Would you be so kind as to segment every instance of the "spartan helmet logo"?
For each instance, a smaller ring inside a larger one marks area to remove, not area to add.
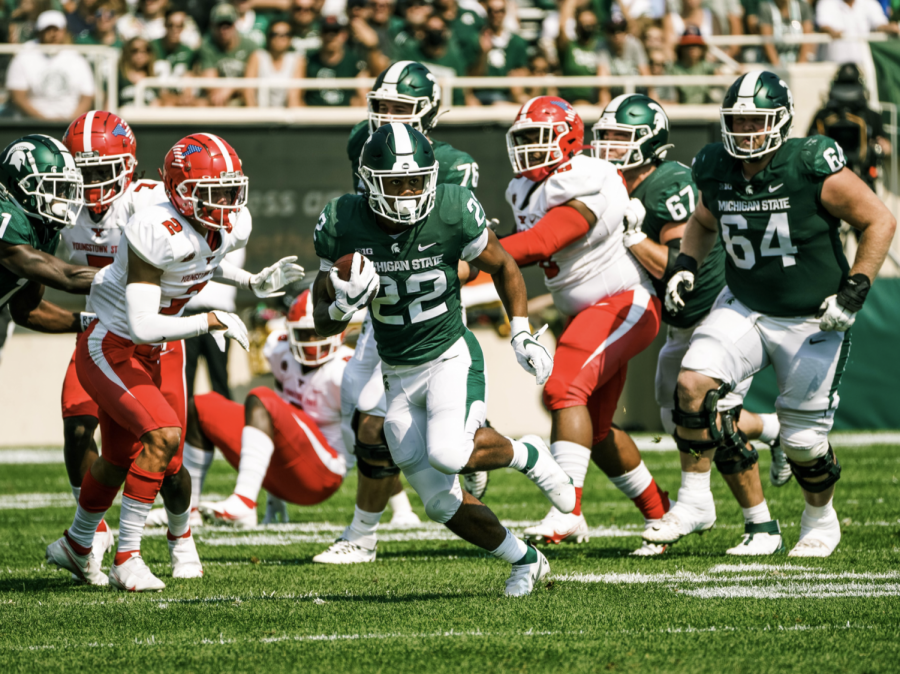
[[[400,252],[400,248],[399,243],[393,243],[391,246],[391,252],[396,255],[399,255],[401,251]]]
[[[8,150],[6,161],[10,164],[19,172],[27,162],[33,166],[35,161],[30,156],[35,147],[32,143],[26,142],[22,142],[16,144]]]

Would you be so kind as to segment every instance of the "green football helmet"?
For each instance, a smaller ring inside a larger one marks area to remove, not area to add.
[[[664,159],[667,151],[674,146],[668,143],[669,133],[669,121],[660,104],[645,95],[637,94],[624,94],[613,99],[604,110],[599,120],[592,128],[593,140],[591,144],[591,152],[594,157],[606,160],[624,170],[638,167]],[[606,138],[606,131],[630,133],[630,140],[615,140]]]
[[[373,89],[367,96],[369,129],[370,134],[383,125],[392,122],[407,124],[426,135],[437,123],[441,97],[441,90],[434,75],[423,64],[413,61],[400,61],[393,64],[378,76]],[[394,115],[378,112],[380,101],[411,104],[413,113],[405,115]]]
[[[380,127],[368,138],[361,153],[358,173],[364,185],[369,205],[374,212],[394,222],[411,225],[427,216],[434,207],[437,186],[438,166],[431,144],[423,134],[409,125],[392,122]],[[392,194],[386,189],[394,178],[415,180],[406,187],[415,190],[421,189],[420,193],[410,196]]]
[[[748,72],[736,80],[727,91],[720,110],[722,137],[727,152],[736,158],[747,161],[764,156],[780,147],[788,138],[793,120],[794,110],[792,94],[786,83],[777,75],[768,71],[757,70]],[[735,133],[734,118],[738,116],[763,116],[765,122],[762,131]],[[762,141],[757,148],[757,140]]]
[[[0,182],[23,210],[29,215],[40,219],[46,224],[56,229],[74,225],[83,205],[83,185],[82,176],[67,148],[59,141],[47,135],[31,134],[12,142],[0,154]]]

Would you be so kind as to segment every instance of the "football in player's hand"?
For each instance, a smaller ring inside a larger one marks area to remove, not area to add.
[[[338,270],[338,276],[341,280],[350,281],[352,264],[354,255],[352,253],[340,257],[332,266]],[[335,291],[329,274],[325,280],[327,292],[330,300],[335,300]],[[360,256],[360,264],[359,271],[362,271],[364,264],[362,256]]]

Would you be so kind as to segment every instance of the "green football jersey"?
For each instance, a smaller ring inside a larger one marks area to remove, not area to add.
[[[645,207],[646,213],[642,229],[653,242],[660,243],[661,229],[668,223],[686,223],[697,204],[697,190],[688,167],[673,161],[663,161],[633,192],[630,197],[639,199]],[[679,313],[673,316],[663,307],[662,317],[665,323],[680,328],[686,328],[695,324],[707,314],[725,283],[724,246],[718,241],[701,267],[692,292],[685,295],[685,305]],[[653,283],[659,298],[665,297],[666,284],[664,280],[652,278]]]
[[[721,143],[706,145],[694,160],[693,175],[705,205],[718,220],[720,233],[726,249],[726,283],[737,299],[755,311],[775,316],[805,316],[815,314],[824,299],[837,293],[849,269],[838,234],[840,221],[826,210],[819,199],[824,179],[842,169],[846,164],[841,147],[828,137],[816,136],[804,139],[789,139],[777,150],[768,166],[748,182],[743,176],[741,161],[729,155]]]
[[[39,251],[54,255],[60,240],[60,232],[41,225],[35,227],[31,219],[5,194],[0,196],[0,240],[9,245],[28,245]],[[28,283],[27,279],[18,276],[4,266],[0,265],[0,308],[6,305],[14,294]]]
[[[438,184],[454,184],[466,187],[473,191],[477,188],[479,176],[478,165],[470,155],[457,149],[445,142],[430,139],[435,156],[439,163]],[[352,130],[348,142],[347,149],[348,157],[351,163],[353,186],[357,192],[362,192],[362,185],[358,175],[359,160],[365,143],[369,136],[368,121],[364,120],[356,125]]]
[[[380,290],[370,309],[380,358],[391,365],[417,365],[432,360],[444,352],[464,334],[457,263],[460,259],[468,261],[480,255],[487,243],[486,218],[482,207],[469,189],[455,185],[438,185],[434,208],[427,217],[394,237],[380,229],[364,195],[347,194],[331,201],[320,216],[314,234],[315,250],[321,261],[320,270],[325,271],[343,255],[359,252],[373,261],[380,278]]]

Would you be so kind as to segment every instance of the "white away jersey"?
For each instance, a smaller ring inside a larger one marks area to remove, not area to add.
[[[162,270],[160,314],[171,316],[182,315],[186,303],[212,279],[214,271],[227,253],[245,246],[252,229],[252,218],[247,208],[242,209],[235,225],[230,233],[223,230],[200,234],[167,201],[141,210],[130,219],[124,230],[125,245],[120,245],[112,264],[102,269],[94,278],[89,299],[91,307],[105,327],[119,336],[130,339],[125,306],[125,289],[128,273],[128,250],[132,250],[145,261]]]
[[[353,466],[353,460],[345,446],[341,430],[341,404],[340,395],[343,373],[348,361],[353,357],[354,351],[344,345],[339,348],[335,357],[319,367],[305,368],[295,359],[291,351],[287,331],[277,330],[270,334],[264,347],[263,354],[268,359],[272,373],[281,386],[279,394],[284,400],[300,408],[314,420],[332,448],[339,452],[349,466]]]
[[[130,218],[137,212],[149,206],[168,201],[161,181],[141,180],[130,184],[123,195],[112,203],[99,221],[95,223],[86,207],[82,209],[74,226],[65,228],[61,231],[61,238],[69,254],[71,264],[102,268],[112,263],[117,252],[122,231]]]
[[[623,216],[629,197],[622,177],[610,162],[578,154],[539,184],[524,177],[513,178],[506,192],[506,199],[513,210],[517,232],[528,231],[551,209],[577,199],[593,212],[598,220],[588,233],[540,264],[545,272],[545,285],[551,293],[557,308],[570,317],[603,299],[642,285],[651,288],[647,273],[623,245]]]

